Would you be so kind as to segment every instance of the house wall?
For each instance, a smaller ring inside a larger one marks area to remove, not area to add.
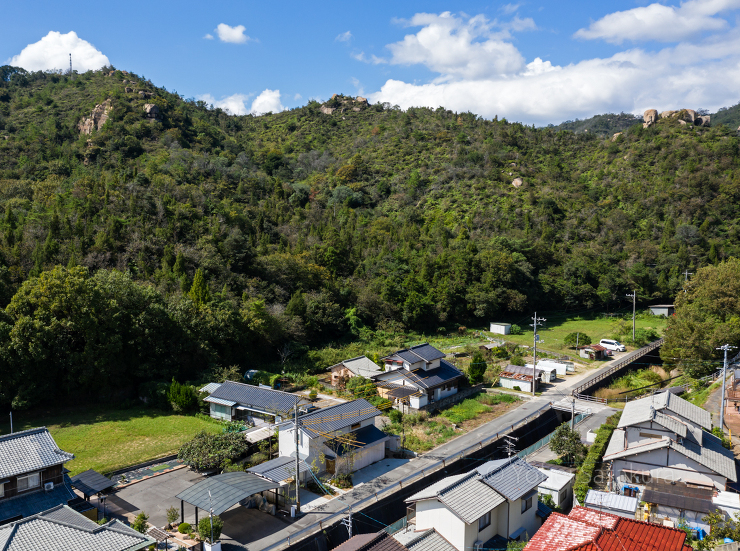
[[[43,491],[44,484],[48,482],[52,482],[56,485],[63,484],[63,465],[56,465],[40,471],[30,471],[14,477],[9,477],[7,482],[3,485],[4,491],[3,497],[0,498],[0,502],[14,497],[20,495],[28,495],[39,491]],[[22,477],[36,472],[40,472],[40,483],[39,487],[18,492],[18,476]]]
[[[418,409],[428,404],[428,397],[426,393],[425,393],[420,396],[410,396],[409,403],[412,408]]]
[[[563,508],[567,508],[572,503],[574,479],[567,483],[564,487],[559,490],[540,486],[538,488],[538,493],[550,495],[553,499],[555,506]]]
[[[524,527],[527,532],[527,539],[531,538],[539,527],[536,518],[536,514],[538,499],[536,493],[532,500],[532,507],[523,513],[521,512],[522,500],[520,499],[511,502],[510,515],[509,532],[507,535],[509,537],[517,531],[520,527]]]
[[[531,386],[531,382],[524,380],[512,379],[501,377],[500,376],[499,381],[500,386],[504,388],[514,389],[515,385],[519,387],[521,391],[528,392],[532,392]]]
[[[466,547],[466,540],[469,536],[465,523],[436,499],[429,499],[416,502],[416,530],[425,530],[434,528],[454,546],[459,551],[469,551]]]
[[[233,415],[233,408],[226,406],[222,406],[226,408],[226,413],[222,413],[218,412],[215,408],[217,404],[210,403],[210,415],[212,418],[225,420],[230,421]]]
[[[663,480],[667,482],[693,480],[706,484],[713,485],[719,490],[726,490],[726,478],[712,472],[707,468],[671,449],[662,449],[638,454],[628,458],[614,460],[612,466],[612,477],[616,484],[615,490],[620,492],[623,485],[636,486],[644,491],[644,484],[632,483],[628,474],[621,472],[625,469],[649,472],[651,479]]]
[[[702,517],[704,517],[706,513],[700,513],[695,511],[691,511],[660,505],[656,506],[651,506],[650,511],[658,518],[654,520],[659,521],[666,517],[678,524],[679,519],[685,519],[692,528],[701,528],[708,532],[709,532],[710,528],[709,524],[702,521]]]
[[[355,452],[351,453],[351,458],[347,455],[337,458],[336,468],[338,472],[347,473],[356,471],[385,458],[385,441],[380,441],[377,443],[363,448]]]
[[[440,400],[453,395],[458,392],[457,383],[455,383],[454,386],[451,386],[446,389],[445,390],[443,386],[437,389],[434,389],[439,391],[438,395],[435,391],[435,400]]]
[[[500,505],[491,511],[491,524],[479,532],[478,526],[478,519],[469,525],[466,525],[466,535],[465,539],[466,545],[466,551],[469,551],[473,549],[475,541],[485,542],[498,534],[499,514],[502,513],[504,517],[506,513],[506,507],[505,503]]]

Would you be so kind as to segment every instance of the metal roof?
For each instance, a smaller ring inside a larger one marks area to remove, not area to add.
[[[598,510],[602,508],[626,512],[634,514],[640,501],[634,497],[624,496],[612,493],[594,490],[589,490],[586,496],[585,502],[585,506],[591,509]]]
[[[139,533],[116,519],[104,525],[100,526],[63,504],[53,509],[0,527],[0,541],[3,551],[66,551],[70,549],[91,549],[109,551],[137,551],[156,543],[154,539]]]
[[[285,456],[281,456],[261,464],[248,468],[247,471],[258,475],[269,480],[276,482],[281,482],[289,478],[294,477],[295,473],[295,458]],[[299,472],[302,473],[308,471],[309,467],[304,461],[299,460]]]
[[[404,546],[411,551],[457,551],[455,547],[446,539],[438,533],[435,529],[431,529],[407,543]]]
[[[70,482],[68,477],[64,474],[64,483],[55,485],[53,490],[47,491],[42,490],[18,496],[12,499],[0,500],[0,522],[6,519],[15,518],[19,516],[28,517],[58,506],[65,504],[78,497],[69,486]]]
[[[407,373],[410,382],[417,385],[421,388],[427,389],[432,388],[456,379],[462,376],[462,372],[446,361],[442,360],[439,367],[429,370],[418,369]]]
[[[67,461],[74,459],[74,455],[63,451],[59,448],[48,430],[44,427],[40,427],[10,434],[0,436],[0,479],[41,470],[53,466],[62,464]]]
[[[538,468],[548,479],[539,484],[539,488],[543,488],[558,491],[565,487],[575,478],[575,474],[558,470],[541,468]]]
[[[367,378],[371,378],[372,376],[383,372],[380,367],[371,360],[365,356],[358,357],[343,361],[329,368],[331,370],[342,365],[355,375]]]
[[[407,349],[403,349],[381,359],[397,359],[399,358],[409,363],[417,363],[421,361],[429,362],[446,357],[444,353],[427,343],[414,346]]]
[[[115,482],[99,473],[91,469],[79,474],[71,478],[71,485],[83,493],[84,495],[89,496],[99,493],[115,485]]]
[[[300,402],[302,398],[296,395],[281,391],[263,388],[247,384],[230,381],[226,381],[205,400],[211,401],[215,398],[230,401],[237,404],[245,406],[249,406],[255,409],[275,414],[283,414],[290,413],[293,409],[296,403]]]
[[[199,389],[199,392],[206,392],[210,394],[211,394],[217,390],[221,385],[221,383],[209,383],[203,387]]]
[[[382,537],[380,533],[369,533],[365,534],[359,534],[352,537],[348,540],[340,545],[334,548],[333,551],[359,551],[362,549],[366,548]]]
[[[706,514],[720,510],[717,506],[713,504],[711,499],[703,499],[695,497],[687,497],[671,493],[653,490],[649,489],[645,489],[641,497],[642,501],[675,508]]]
[[[513,456],[498,464],[500,462],[488,462],[496,464],[487,468],[485,464],[481,466],[484,473],[482,480],[497,492],[510,501],[518,499],[533,489],[538,487],[540,483],[547,479],[546,475],[517,456]],[[477,471],[481,473],[481,468]]]
[[[208,510],[213,506],[213,514],[219,515],[241,501],[257,493],[264,491],[278,488],[280,484],[276,482],[271,482],[251,472],[231,472],[214,476],[197,483],[180,493],[175,497],[204,510]],[[209,490],[211,495],[209,500]]]
[[[205,397],[204,401],[207,402],[225,406],[230,407],[236,405],[236,402],[229,400],[221,399],[210,396],[206,398]]]
[[[345,428],[362,421],[380,415],[380,411],[363,398],[317,410],[299,418],[299,423],[304,431],[312,438],[318,436],[322,433],[329,433]],[[284,430],[292,430],[294,422],[290,421],[280,427]]]
[[[532,367],[512,365],[513,364],[508,364],[503,370],[504,372],[518,374],[527,375],[531,376],[533,371]],[[544,372],[544,370],[536,366],[534,370],[535,374],[535,377],[538,376]],[[557,371],[554,367],[547,370],[548,372]]]

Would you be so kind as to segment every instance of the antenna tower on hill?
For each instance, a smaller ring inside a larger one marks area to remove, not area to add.
[[[72,56],[70,52],[69,57],[69,62],[70,60],[69,69],[69,74],[71,77],[72,73]]]

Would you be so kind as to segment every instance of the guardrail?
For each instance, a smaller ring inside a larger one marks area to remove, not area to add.
[[[489,437],[447,457],[443,458],[400,480],[360,500],[347,505],[351,507],[354,513],[388,495],[437,471],[456,461],[464,458],[470,453],[481,450],[485,446],[489,445],[520,427],[529,423],[532,419],[540,416],[544,411],[552,408],[552,401],[521,420]],[[319,530],[323,530],[325,526],[329,526],[347,514],[346,509],[333,513],[329,513],[319,522],[295,532],[283,540],[263,549],[263,551],[277,551],[300,541],[314,534]],[[434,459],[432,455],[423,455],[419,458]]]
[[[664,338],[660,338],[620,359],[607,370],[597,374],[573,390],[571,394],[575,396],[584,395],[584,391],[595,385],[597,383],[609,377],[627,365],[633,362],[637,359],[662,346],[664,342]]]

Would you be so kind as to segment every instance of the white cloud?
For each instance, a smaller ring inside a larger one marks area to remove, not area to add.
[[[284,110],[285,108],[281,102],[281,95],[279,90],[272,90],[266,89],[255,98],[252,104],[250,112],[257,115],[269,112],[276,113]]]
[[[624,40],[635,41],[646,41],[673,42],[683,40],[707,31],[720,31],[728,26],[727,21],[716,16],[723,12],[740,8],[740,0],[691,0],[683,3],[679,7],[662,5],[658,3],[609,14],[594,22],[587,28],[582,28],[573,35],[578,38],[589,39],[601,39],[614,44],[622,44]]]
[[[351,77],[351,81],[353,85],[356,89],[358,95],[363,96],[365,94],[363,85],[362,84],[356,77]]]
[[[215,38],[209,33],[208,33],[202,38],[209,40],[213,40]]]
[[[368,59],[363,51],[358,53],[354,53],[350,54],[352,58],[362,62],[375,64],[379,64],[388,63],[388,59],[381,58],[373,54]]]
[[[712,109],[736,103],[740,80],[740,28],[707,37],[697,43],[682,43],[655,51],[629,49],[606,58],[588,59],[561,67],[538,58],[514,71],[504,75],[479,69],[473,60],[460,68],[440,62],[433,64],[420,55],[417,62],[436,68],[441,77],[425,84],[409,83],[394,79],[389,80],[376,92],[369,95],[371,102],[388,102],[406,108],[414,106],[443,107],[459,111],[469,110],[486,117],[498,116],[527,123],[544,124],[561,122],[569,119],[589,117],[599,113],[624,111],[639,113],[651,107],[660,110],[702,107]],[[464,53],[470,51],[463,42],[459,49]],[[445,71],[452,72],[454,78],[449,78]]]
[[[297,101],[302,99],[302,95],[300,93],[296,93],[294,96],[294,100]]]
[[[508,15],[514,13],[518,10],[521,5],[522,4],[516,4],[510,3],[500,7],[500,11]]]
[[[353,36],[351,32],[350,31],[346,31],[346,32],[339,34],[335,39],[335,41],[345,42],[349,42],[352,38]]]
[[[518,72],[524,65],[524,58],[514,46],[503,39],[509,37],[508,30],[494,31],[495,26],[502,27],[496,21],[491,22],[481,15],[470,17],[464,15],[456,16],[447,11],[441,14],[418,13],[406,22],[407,26],[422,26],[421,30],[414,34],[406,35],[403,40],[386,46],[392,53],[390,64],[403,65],[423,64],[433,71],[441,74],[443,79],[469,79],[486,78]]]
[[[99,69],[110,64],[108,57],[103,54],[87,41],[80,38],[74,31],[64,34],[51,30],[47,35],[37,42],[28,45],[17,55],[9,59],[7,63],[14,66],[20,66],[29,71],[50,70],[66,70],[69,66],[69,54],[72,54],[73,69],[80,72]]]
[[[246,35],[245,34],[246,26],[240,25],[233,27],[223,23],[220,23],[215,30],[220,40],[227,43],[245,43],[253,39]]]
[[[222,109],[233,115],[244,115],[250,112],[246,105],[246,101],[254,94],[236,94],[217,100],[210,94],[204,94],[197,97],[198,100],[206,101],[206,103]]]

